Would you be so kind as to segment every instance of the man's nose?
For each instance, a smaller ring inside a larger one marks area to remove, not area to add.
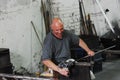
[[[62,31],[60,30],[58,30],[58,33],[62,33]]]

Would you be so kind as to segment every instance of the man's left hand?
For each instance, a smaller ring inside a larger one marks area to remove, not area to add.
[[[87,55],[94,56],[95,54],[95,52],[91,50],[90,49],[87,53],[89,54]]]

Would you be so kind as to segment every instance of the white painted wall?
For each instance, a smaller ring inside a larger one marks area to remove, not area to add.
[[[80,20],[79,5],[78,0],[50,0],[51,2],[51,14],[53,18],[53,16],[56,17],[60,17],[62,21],[64,24],[64,28],[68,30],[70,30],[74,33],[78,35],[80,34]]]
[[[86,13],[90,13],[92,18],[92,20],[95,25],[98,35],[101,36],[106,33],[106,32],[110,30],[110,28],[108,24],[106,23],[105,18],[102,13],[97,3],[96,4],[96,0],[82,0],[84,1],[85,9],[86,9]],[[117,23],[120,23],[120,13],[119,15],[120,9],[120,1],[118,0],[98,0],[100,3],[104,11],[106,10],[104,9],[109,9],[109,11],[110,12],[106,13],[107,18],[109,19],[110,23],[112,23],[112,21],[117,21]],[[114,27],[113,24],[112,26]],[[119,26],[120,28],[120,25]]]
[[[32,20],[35,26],[39,36],[41,40],[42,43],[45,35],[45,29],[42,14],[40,10],[41,4],[40,0],[0,0],[0,47],[3,48],[8,48],[10,49],[11,61],[15,67],[15,70],[19,70],[22,66],[23,67],[30,72],[34,72],[39,71],[40,68],[39,67],[40,58],[42,45],[40,44],[35,32],[31,23]]]

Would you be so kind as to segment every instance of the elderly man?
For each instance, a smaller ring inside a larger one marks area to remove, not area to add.
[[[67,77],[69,72],[70,71],[63,68],[60,68],[58,65],[60,62],[65,61],[68,59],[72,58],[71,57],[70,47],[74,44],[74,45],[78,45],[85,50],[88,54],[88,55],[93,56],[94,54],[94,52],[88,48],[88,47],[85,42],[76,35],[71,33],[67,30],[64,30],[64,27],[62,22],[59,18],[55,18],[52,20],[52,24],[50,25],[51,31],[52,32],[49,32],[44,41],[43,49],[43,53],[41,59],[42,59],[42,63],[48,67],[52,69],[60,74],[65,77]],[[64,78],[63,80],[65,80]]]

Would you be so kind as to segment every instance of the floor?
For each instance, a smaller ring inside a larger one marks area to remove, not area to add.
[[[115,54],[114,57],[112,57],[108,59],[104,62],[103,63],[103,70],[95,74],[95,77],[97,77],[93,80],[120,80],[120,56],[118,57],[117,55],[117,58]]]

